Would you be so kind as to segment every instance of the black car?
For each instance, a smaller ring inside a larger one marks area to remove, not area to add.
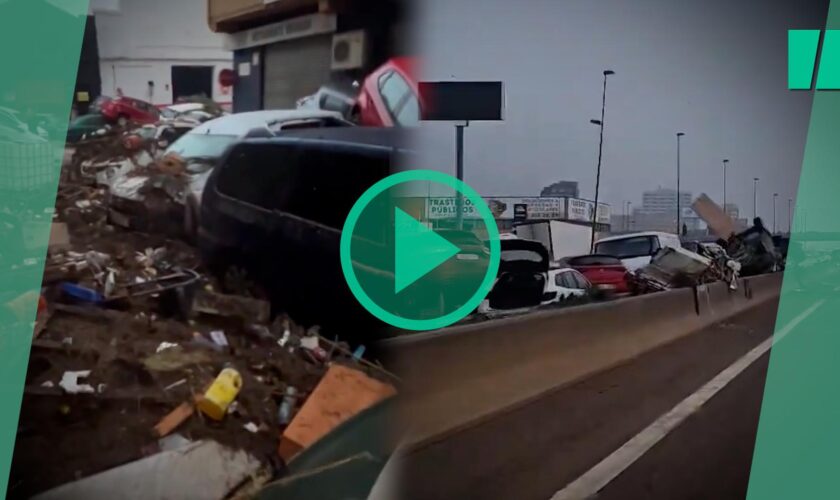
[[[488,295],[489,307],[494,310],[516,309],[536,306],[540,305],[543,299],[550,259],[547,248],[540,242],[522,239],[506,239],[500,241],[501,247],[501,255],[498,275],[492,290]]]
[[[368,324],[373,317],[361,309],[347,286],[340,267],[339,248],[341,229],[353,204],[373,184],[389,175],[395,157],[409,152],[402,144],[402,133],[395,129],[357,128],[294,130],[273,138],[247,139],[230,147],[210,176],[203,191],[198,241],[202,257],[214,273],[221,276],[232,267],[239,268],[270,294],[273,304],[305,323],[335,324],[349,332],[360,323]]]

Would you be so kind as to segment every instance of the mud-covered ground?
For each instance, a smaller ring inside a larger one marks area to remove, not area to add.
[[[220,285],[205,274],[195,249],[181,241],[122,229],[108,224],[104,190],[78,181],[69,182],[64,178],[58,191],[55,222],[67,223],[71,246],[50,251],[45,268],[44,294],[50,306],[35,331],[13,460],[8,498],[28,498],[33,494],[161,451],[154,426],[174,408],[202,393],[226,365],[234,368],[242,374],[243,386],[230,413],[219,423],[197,412],[174,431],[189,440],[209,438],[238,449],[245,449],[277,473],[283,469],[276,451],[282,429],[276,413],[287,385],[299,390],[298,408],[326,371],[326,363],[295,343],[306,331],[282,314],[260,326],[261,336],[247,318],[192,314],[189,320],[166,314],[182,310],[172,306],[173,294],[168,292],[96,305],[75,303],[60,290],[63,282],[75,283],[102,292],[107,276],[112,274],[117,296],[127,291],[126,285],[145,282],[186,269],[194,271],[201,277],[192,287],[202,291],[220,292]],[[90,375],[78,382],[95,388],[93,393],[69,394],[58,386],[65,371],[90,370]],[[321,344],[329,360],[361,367],[342,348],[325,342]],[[214,347],[209,332],[222,329],[229,345],[225,348]],[[106,261],[77,265],[90,250],[107,256]],[[292,340],[280,343],[287,329]],[[246,423],[255,425],[257,432],[245,428]],[[158,351],[166,343],[177,345]]]

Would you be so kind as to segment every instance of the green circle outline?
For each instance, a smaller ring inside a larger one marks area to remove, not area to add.
[[[380,320],[399,328],[416,331],[432,330],[448,326],[464,318],[481,303],[492,288],[497,275],[500,262],[500,237],[494,216],[481,196],[471,187],[462,181],[441,172],[419,169],[393,174],[379,181],[365,191],[354,204],[350,211],[342,229],[340,241],[340,264],[346,281],[352,293],[364,308]],[[414,319],[401,317],[388,311],[377,304],[366,292],[358,280],[352,265],[351,252],[352,234],[363,211],[374,198],[386,190],[399,184],[412,181],[426,181],[445,185],[462,194],[476,207],[487,230],[490,244],[490,252],[489,263],[484,278],[475,292],[467,302],[457,309],[439,317],[427,319]]]

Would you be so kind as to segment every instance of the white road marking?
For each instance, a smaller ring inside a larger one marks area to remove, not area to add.
[[[590,498],[595,495],[696,411],[735,378],[770,349],[773,344],[780,341],[792,330],[826,301],[820,300],[794,318],[780,330],[736,361],[695,392],[682,401],[581,476],[553,495],[551,500],[581,500]]]

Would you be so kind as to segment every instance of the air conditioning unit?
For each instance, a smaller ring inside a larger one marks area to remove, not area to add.
[[[331,70],[347,70],[360,68],[364,66],[366,50],[366,33],[362,30],[359,30],[335,34],[332,40],[332,53]]]

